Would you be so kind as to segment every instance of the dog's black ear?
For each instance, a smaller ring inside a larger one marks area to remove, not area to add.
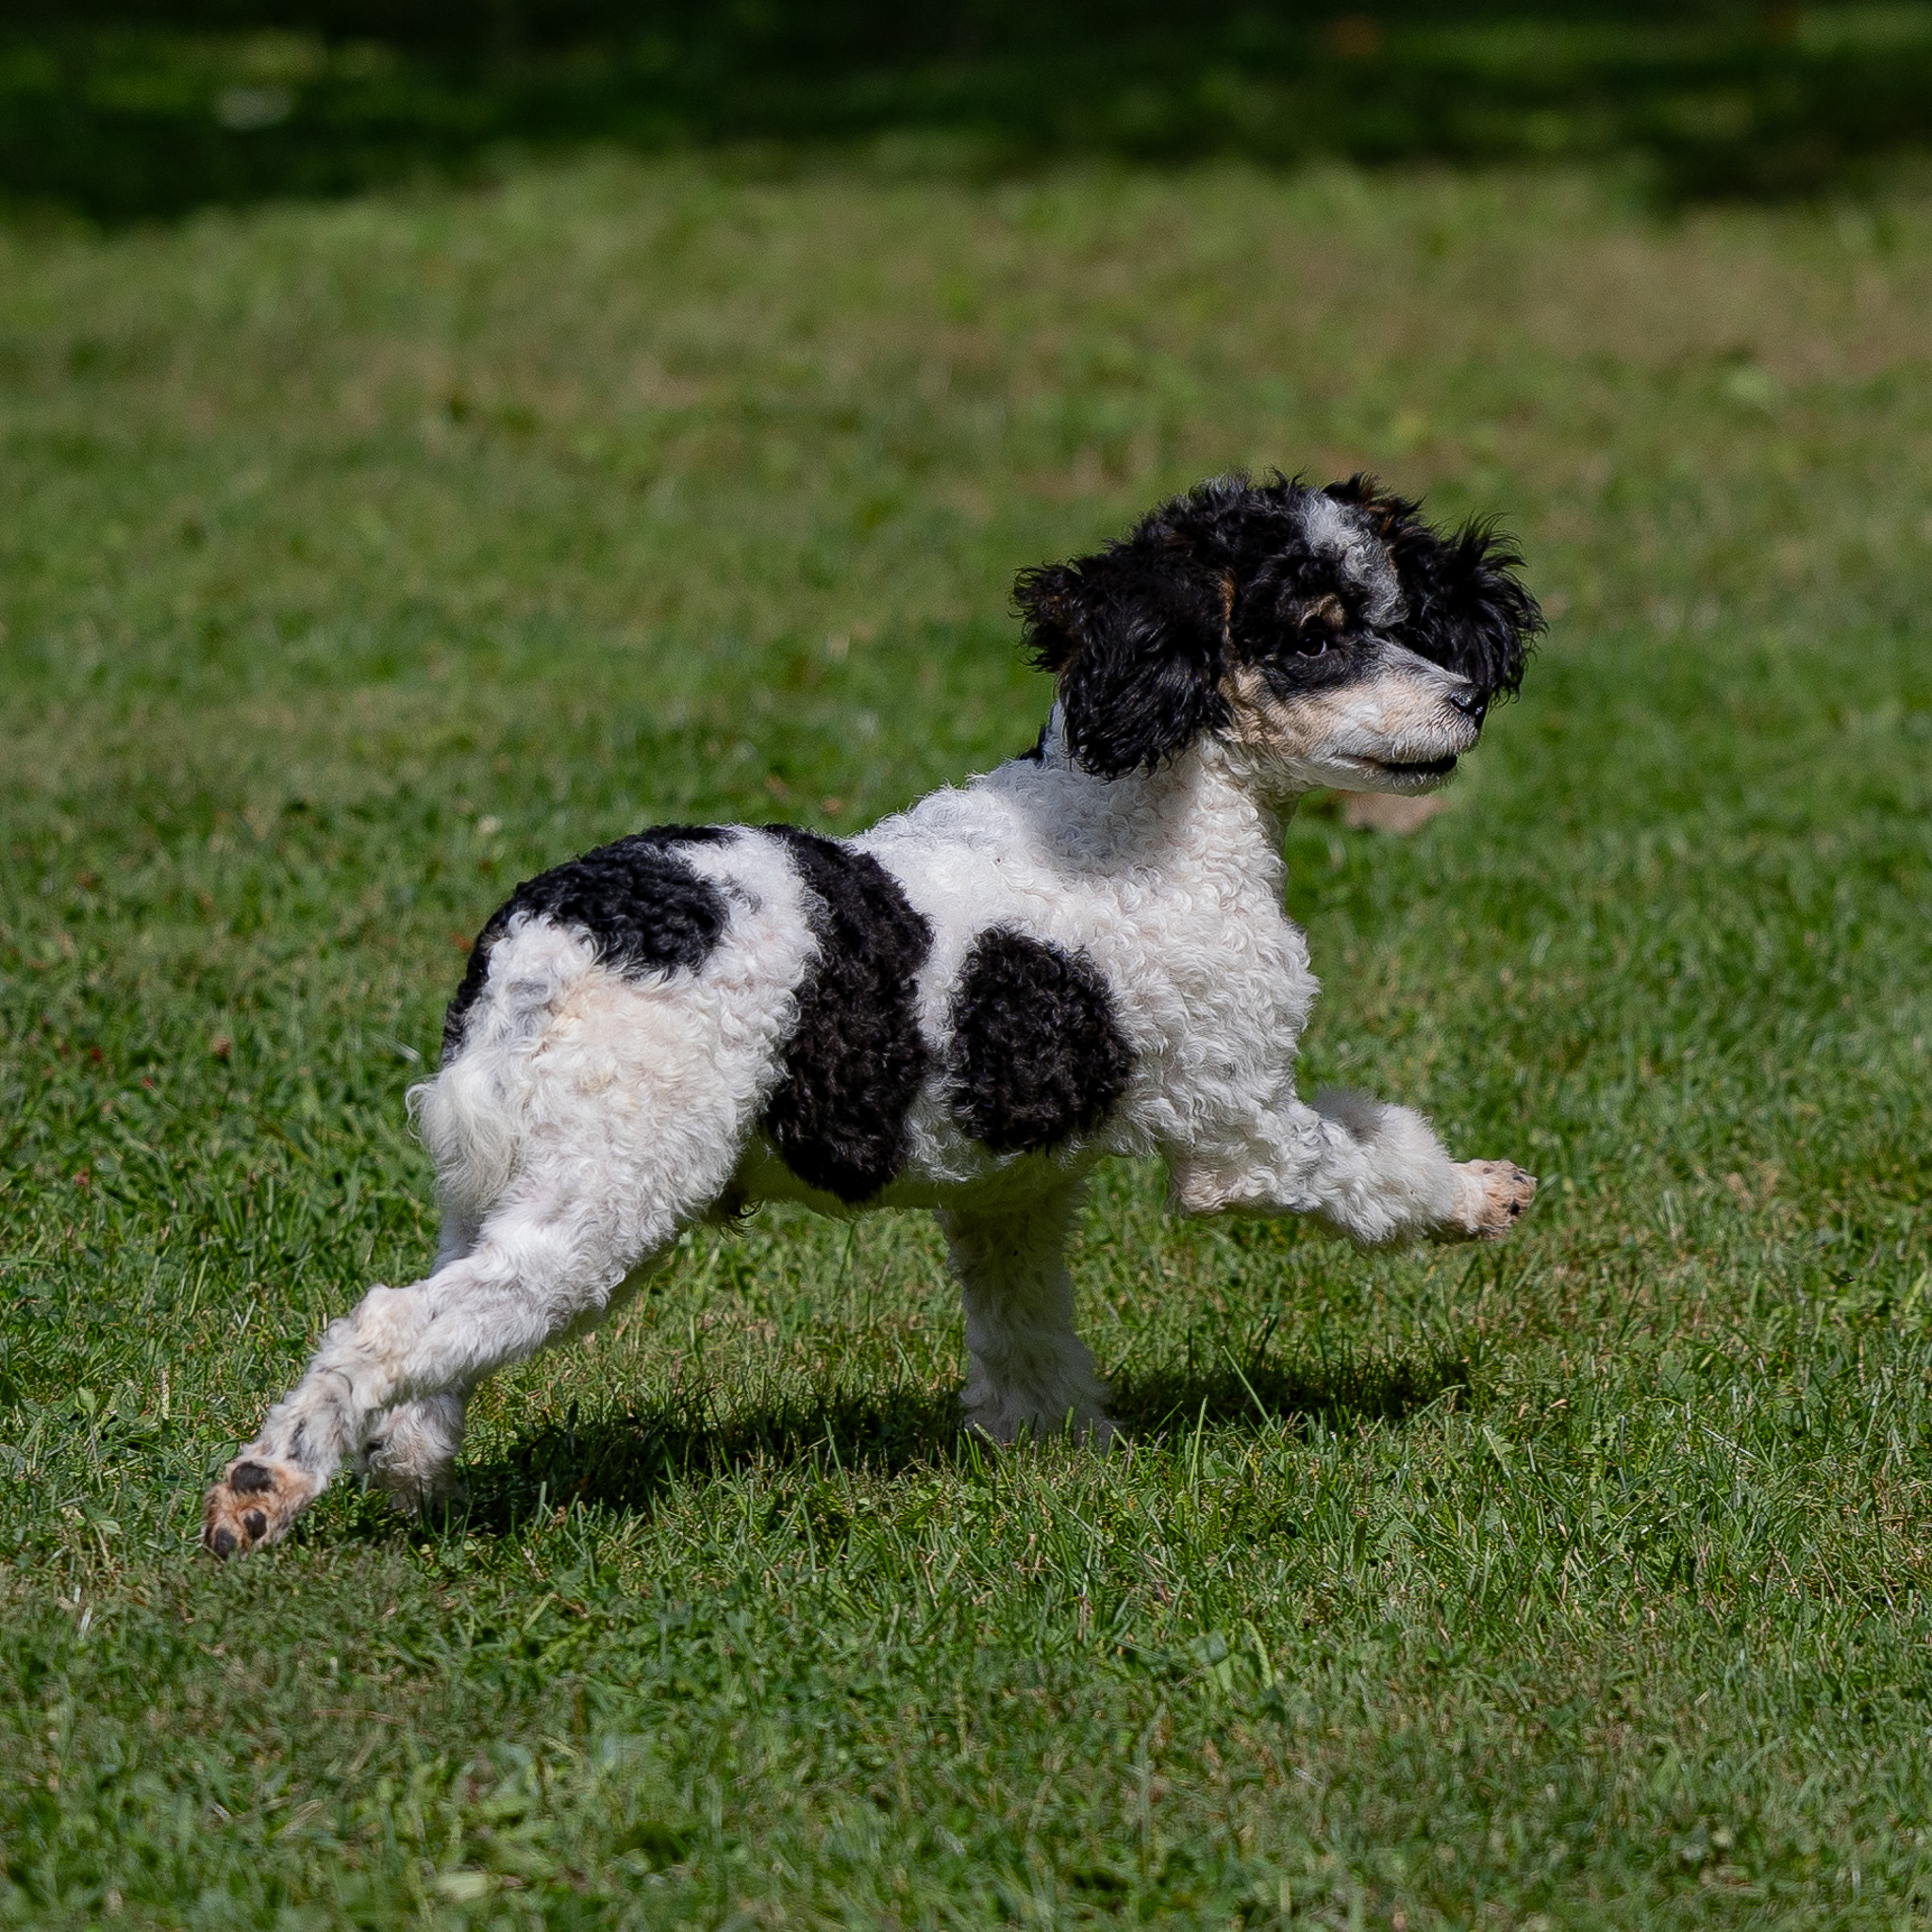
[[[1220,684],[1224,674],[1232,588],[1176,549],[1154,549],[1137,541],[1071,563],[1023,571],[1014,587],[1032,660],[1057,677],[1069,749],[1084,768],[1108,779],[1152,769],[1229,717]]]
[[[1441,534],[1423,522],[1417,504],[1379,491],[1374,478],[1360,475],[1328,488],[1327,494],[1370,515],[1396,570],[1407,614],[1392,634],[1396,641],[1425,658],[1468,678],[1487,694],[1516,693],[1524,673],[1528,650],[1545,626],[1538,603],[1516,575],[1524,561],[1512,541],[1499,534],[1491,520],[1473,520],[1452,534]]]

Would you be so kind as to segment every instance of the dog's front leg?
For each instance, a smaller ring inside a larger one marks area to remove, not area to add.
[[[1509,1160],[1454,1161],[1424,1118],[1410,1109],[1340,1090],[1325,1090],[1310,1108],[1290,1094],[1256,1119],[1248,1134],[1227,1143],[1170,1154],[1171,1195],[1176,1208],[1190,1214],[1292,1212],[1308,1215],[1361,1246],[1375,1246],[1419,1239],[1495,1241],[1510,1232],[1536,1192],[1536,1179]]]
[[[991,1209],[950,1208],[937,1215],[962,1287],[971,1371],[964,1399],[968,1425],[994,1441],[1009,1442],[1027,1433],[1039,1436],[1069,1428],[1105,1441],[1114,1429],[1103,1410],[1106,1392],[1089,1350],[1074,1332],[1073,1291],[1065,1261],[1065,1244],[1085,1190],[1072,1183],[1026,1203]]]

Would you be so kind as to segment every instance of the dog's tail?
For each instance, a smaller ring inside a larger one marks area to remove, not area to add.
[[[589,941],[542,918],[516,918],[492,943],[483,985],[465,1018],[461,1036],[436,1076],[408,1090],[408,1110],[436,1166],[439,1198],[445,1211],[475,1225],[502,1196],[516,1175],[536,1094],[535,1058],[546,1029],[595,960]]]

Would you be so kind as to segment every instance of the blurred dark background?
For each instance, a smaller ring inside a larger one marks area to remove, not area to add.
[[[885,140],[907,162],[1000,171],[1077,155],[1164,163],[1226,156],[1278,165],[1327,155],[1360,163],[1627,158],[1636,181],[1659,199],[1796,195],[1854,186],[1888,157],[1932,142],[1932,5],[1744,6],[1715,0],[1307,7],[1241,0],[959,0],[920,8],[899,0],[748,0],[712,6],[624,0],[10,0],[0,26],[0,197],[61,206],[108,222],[166,216],[200,204],[354,191],[425,171],[461,172],[508,148],[607,140],[643,149],[724,145],[765,163]]]

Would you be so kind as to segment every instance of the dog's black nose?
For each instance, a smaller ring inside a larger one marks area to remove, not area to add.
[[[1482,722],[1489,701],[1489,693],[1478,689],[1473,687],[1451,693],[1449,703],[1477,724]]]

